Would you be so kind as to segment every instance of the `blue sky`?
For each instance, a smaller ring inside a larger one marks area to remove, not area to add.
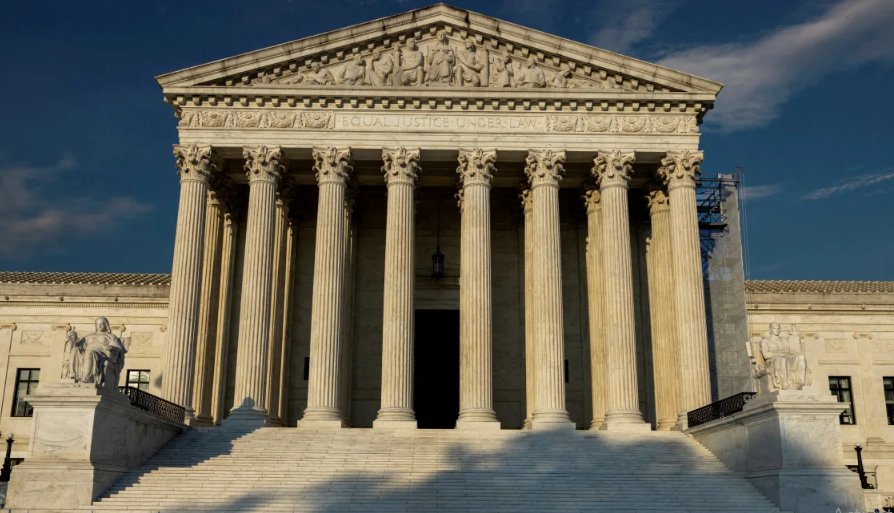
[[[894,177],[894,103],[889,92],[894,79],[894,4],[891,0],[779,1],[722,2],[702,0],[503,0],[487,1],[456,1],[454,5],[717,80],[727,84],[703,128],[704,173],[732,172],[736,166],[744,166],[751,279],[792,279],[894,280],[891,194]],[[186,1],[74,1],[7,0],[0,8],[0,61],[7,70],[0,86],[4,99],[4,122],[0,128],[0,270],[170,272],[179,186],[171,153],[176,121],[152,77],[168,72],[427,5],[426,1]]]

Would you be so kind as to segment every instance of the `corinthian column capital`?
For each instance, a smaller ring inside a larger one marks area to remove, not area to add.
[[[281,147],[261,145],[253,148],[243,148],[243,155],[246,160],[244,167],[250,183],[261,181],[278,184],[285,169],[283,153]]]
[[[408,184],[414,187],[418,180],[418,175],[421,170],[418,164],[420,156],[420,148],[410,149],[399,147],[397,148],[383,148],[383,153],[382,155],[384,164],[382,170],[387,185],[398,184]]]
[[[650,211],[650,214],[653,215],[669,211],[669,200],[667,192],[663,187],[651,186],[648,190],[646,197]]]
[[[597,180],[601,189],[609,187],[622,187],[627,188],[627,183],[630,179],[633,172],[632,166],[635,161],[635,153],[631,151],[627,152],[623,152],[619,150],[613,151],[599,151],[597,155],[594,159],[594,166],[592,170],[592,174]]]
[[[531,190],[530,185],[526,180],[522,180],[519,186],[519,198],[523,211],[525,214],[529,213],[533,211],[533,195]]]
[[[587,214],[593,213],[601,210],[601,193],[594,183],[588,183],[590,182],[584,184],[582,197]]]
[[[700,165],[704,160],[704,153],[701,151],[668,151],[665,157],[661,159],[661,165],[658,170],[659,174],[668,186],[669,190],[679,187],[688,187],[695,188],[695,182],[700,172]]]
[[[529,150],[526,160],[526,166],[525,170],[532,188],[544,185],[552,186],[558,188],[561,181],[564,170],[563,166],[566,156],[565,150],[555,151],[551,149],[546,149],[541,151]]]
[[[318,184],[331,183],[346,185],[353,170],[351,163],[352,154],[350,148],[339,149],[335,147],[315,147],[312,151],[312,155],[315,162],[313,168]]]
[[[496,163],[497,154],[495,149],[486,150],[479,148],[473,149],[460,149],[458,157],[459,166],[457,168],[457,172],[460,178],[460,183],[462,187],[473,185],[481,185],[490,186],[493,176],[496,172],[495,161]]]
[[[190,181],[198,181],[207,184],[210,174],[217,169],[215,150],[209,145],[174,145],[173,151],[176,161],[176,165],[181,182]]]

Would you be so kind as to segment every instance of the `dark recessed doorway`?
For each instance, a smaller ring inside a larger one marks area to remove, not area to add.
[[[459,409],[459,310],[415,310],[415,359],[414,408],[419,429],[451,429],[455,427]]]

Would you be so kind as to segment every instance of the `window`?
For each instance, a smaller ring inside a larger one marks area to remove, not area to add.
[[[829,376],[829,384],[831,393],[836,396],[839,402],[848,404],[848,408],[840,416],[840,424],[845,425],[852,425],[856,424],[854,412],[854,407],[850,379],[849,377]]]
[[[26,395],[36,392],[39,381],[40,369],[17,369],[16,384],[14,392],[12,417],[29,417],[33,416],[33,408],[25,400]]]
[[[150,372],[147,370],[129,370],[127,374],[126,387],[136,388],[142,391],[148,392],[149,388],[149,378]]]

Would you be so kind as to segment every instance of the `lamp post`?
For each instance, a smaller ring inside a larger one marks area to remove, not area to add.
[[[0,482],[9,482],[11,473],[11,448],[14,441],[14,433],[9,433],[6,439],[7,447],[6,453],[3,465],[0,471]]]
[[[858,465],[857,466],[857,470],[861,484],[862,489],[870,489],[875,488],[868,483],[867,477],[865,472],[861,454],[862,450],[861,444],[858,441],[855,445],[855,450],[856,452]]]

